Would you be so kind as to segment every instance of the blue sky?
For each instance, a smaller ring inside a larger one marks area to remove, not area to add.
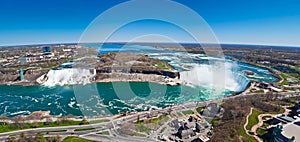
[[[211,0],[176,0],[180,3],[192,9],[202,16],[210,26],[221,43],[235,43],[256,44],[279,45],[287,45],[300,46],[300,1],[296,0]],[[0,46],[7,45],[32,44],[43,43],[77,42],[82,33],[93,20],[93,19],[106,10],[125,1],[117,0],[25,0],[0,0]],[[145,30],[159,33],[169,35],[188,42],[188,38],[184,38],[183,32],[168,33],[166,29],[171,28],[175,28],[170,25],[162,22],[148,21],[142,21],[130,25],[119,32],[119,36],[113,39],[121,41],[125,41],[129,39],[127,35],[130,34],[130,38],[134,38],[134,35],[144,34]]]

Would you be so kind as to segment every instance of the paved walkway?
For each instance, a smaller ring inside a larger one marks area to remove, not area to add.
[[[249,134],[249,130],[246,129],[246,127],[248,124],[250,115],[252,115],[253,109],[251,106],[250,113],[247,115],[246,119],[246,123],[244,125],[244,129],[247,135],[248,133],[248,135],[253,137],[259,142],[263,142],[258,136]],[[252,129],[251,130],[253,133]]]
[[[246,133],[247,134],[251,136],[246,128],[246,127],[248,124],[249,119],[248,121],[249,117],[252,113],[253,108],[251,106],[250,110],[250,112],[246,117],[246,121],[244,125],[244,130]]]
[[[261,118],[268,116],[274,117],[275,116],[279,114],[260,114],[258,117],[259,122],[251,128],[251,131],[254,132],[255,135],[257,135],[256,130],[257,132],[257,129],[263,125],[263,121],[265,121]],[[284,106],[281,108],[285,108],[283,109],[285,110],[283,114],[288,115],[291,110],[290,110],[286,108],[291,106]]]
[[[255,135],[252,135],[257,141],[262,142],[263,142],[257,135],[257,129],[262,126],[264,121],[263,118],[264,117],[269,116],[273,117],[279,114],[260,114],[258,117],[258,123],[253,126],[252,125],[251,132],[255,133],[253,134]],[[251,108],[251,112],[247,115],[246,122],[244,126],[244,128],[247,134],[251,136],[249,133],[249,132],[246,128],[246,127],[248,123],[248,119],[249,117],[252,113],[253,108]],[[291,110],[287,109],[287,106],[282,107],[284,108],[285,112],[283,114],[287,115],[290,111]]]
[[[272,117],[276,115],[274,114],[260,114],[258,117],[258,121],[259,119],[258,123],[251,128],[251,132],[252,132],[256,135],[257,135],[256,130],[257,132],[257,129],[263,125],[264,120],[262,118],[267,116],[271,116]]]

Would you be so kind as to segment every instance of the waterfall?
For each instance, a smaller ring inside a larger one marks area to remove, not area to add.
[[[47,75],[47,80],[42,84],[47,86],[62,85],[67,85],[82,84],[86,84],[91,82],[91,81],[94,77],[96,73],[95,69],[90,69],[72,68],[68,68],[66,69],[54,70],[50,70]]]
[[[186,71],[180,72],[180,78],[183,83],[191,85],[200,86],[211,86],[213,85],[213,81],[212,78],[213,78],[211,70],[209,65],[195,65],[190,71]]]
[[[195,64],[191,70],[190,71],[186,71],[180,72],[180,78],[183,83],[186,84],[194,86],[208,87],[214,89],[229,90],[235,92],[240,92],[244,90],[245,90],[249,83],[249,80],[245,77],[237,72],[237,68],[239,67],[234,63],[228,62],[226,62],[223,67],[224,68],[215,65],[205,64]]]
[[[231,91],[237,92],[241,92],[245,90],[250,82],[246,77],[240,74],[236,74],[234,77],[234,79],[237,83],[238,85]]]

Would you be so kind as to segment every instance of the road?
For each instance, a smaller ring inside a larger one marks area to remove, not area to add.
[[[118,124],[125,123],[131,123],[137,120],[137,117],[140,117],[141,120],[146,119],[149,115],[149,113],[154,114],[157,116],[168,113],[169,108],[162,109],[154,110],[143,112],[139,112],[131,114],[130,115],[118,118],[116,116],[112,116],[105,118],[110,120],[110,122],[103,122],[94,124],[84,125],[69,126],[51,127],[39,128],[19,130],[10,132],[0,133],[0,141],[4,141],[11,135],[18,135],[22,133],[33,133],[49,131],[53,131],[66,130],[66,132],[49,132],[44,136],[55,136],[59,135],[64,137],[69,136],[76,136],[92,140],[99,141],[99,140],[104,141],[156,141],[156,135],[154,136],[153,134],[148,138],[129,136],[125,136],[118,133],[118,128],[119,128]],[[243,96],[255,95],[253,94],[241,94],[243,95],[238,95],[217,99],[199,102],[190,102],[183,104],[176,105],[171,107],[172,112],[181,112],[187,110],[194,110],[200,106],[205,106],[210,103],[219,103],[225,100]],[[299,96],[299,93],[289,92],[280,93],[281,97],[286,97]],[[100,131],[110,131],[110,136],[95,134]],[[86,128],[95,128],[94,130],[78,131],[73,131],[76,129],[83,129]]]

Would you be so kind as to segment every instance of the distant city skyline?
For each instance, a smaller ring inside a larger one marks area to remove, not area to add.
[[[258,0],[246,1],[233,0],[223,1],[212,0],[208,1],[200,0],[190,0],[188,1],[180,0],[175,1],[186,6],[197,12],[210,26],[220,43],[233,44],[248,44],[271,45],[300,46],[300,12],[299,8],[300,2],[295,0],[277,1],[266,0],[262,1]],[[4,0],[0,2],[0,46],[39,44],[64,43],[75,43],[79,41],[81,35],[88,26],[95,18],[106,10],[125,1],[123,0],[92,0],[88,1],[82,0],[47,0],[43,1],[37,0],[24,1],[20,0]],[[175,40],[181,42],[192,42],[191,38],[173,25],[158,21],[150,21],[144,20],[131,23],[117,32],[116,36],[110,42],[128,41],[139,35],[154,33],[169,36]],[[192,21],[190,26],[197,26]],[[108,24],[113,21],[107,21]]]

